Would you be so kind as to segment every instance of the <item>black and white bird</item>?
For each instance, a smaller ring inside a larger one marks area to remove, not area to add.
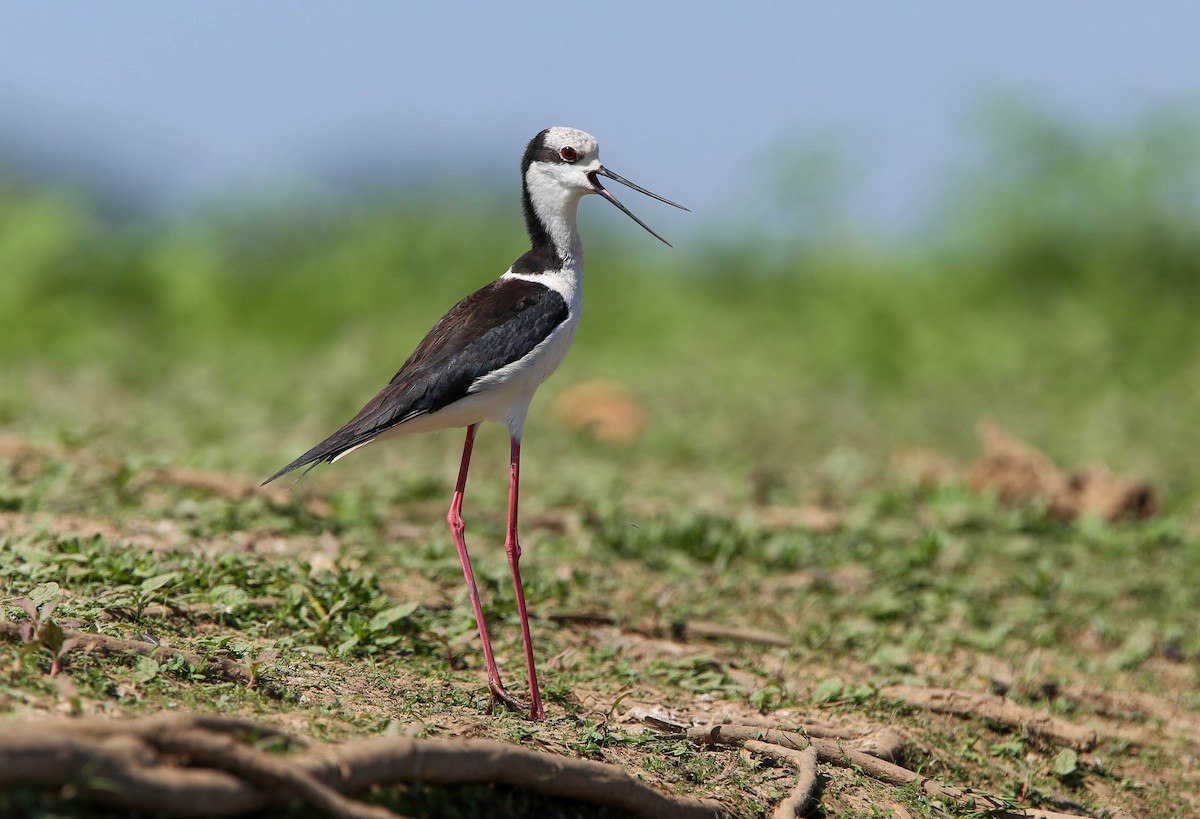
[[[521,163],[523,212],[532,247],[501,276],[456,304],[429,332],[390,382],[345,425],[267,480],[266,484],[299,467],[333,462],[368,443],[395,436],[465,426],[466,437],[456,486],[447,519],[461,562],[484,653],[492,704],[497,700],[516,711],[526,708],[506,691],[499,676],[465,542],[462,503],[475,434],[480,423],[490,421],[505,424],[510,434],[510,484],[505,547],[515,588],[530,685],[529,717],[544,719],[518,562],[521,552],[517,534],[520,447],[524,422],[534,393],[562,362],[577,333],[582,309],[583,252],[577,225],[577,207],[584,195],[600,194],[662,242],[669,244],[618,201],[600,182],[601,175],[672,206],[687,210],[620,177],[601,165],[596,138],[584,132],[560,126],[541,131],[528,144]]]

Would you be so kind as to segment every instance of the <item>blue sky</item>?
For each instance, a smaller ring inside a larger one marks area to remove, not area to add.
[[[568,124],[597,134],[608,166],[716,221],[770,182],[783,146],[837,146],[858,183],[850,205],[856,217],[879,225],[899,225],[924,208],[948,169],[965,162],[971,142],[964,124],[977,103],[994,93],[1012,93],[1102,128],[1166,107],[1200,109],[1200,4],[1089,2],[734,3],[514,2],[492,4],[367,2],[63,2],[0,5],[0,165],[35,161],[62,179],[86,166],[103,166],[146,202],[174,207],[282,187],[336,185],[347,178],[480,179],[516,186],[516,163],[525,141],[546,124]],[[654,210],[650,221],[673,230],[680,218]]]

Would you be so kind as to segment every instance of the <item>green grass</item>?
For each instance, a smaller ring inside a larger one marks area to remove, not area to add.
[[[790,635],[792,648],[767,650],[737,643],[693,644],[680,654],[629,654],[628,639],[535,623],[551,723],[538,727],[501,713],[482,725],[487,735],[513,742],[561,744],[571,754],[629,765],[665,787],[720,796],[740,815],[755,815],[772,803],[752,768],[729,772],[725,759],[634,731],[605,717],[627,697],[687,710],[705,702],[749,713],[801,713],[823,722],[846,717],[896,725],[912,735],[930,775],[1016,798],[1064,798],[1098,805],[1088,785],[1136,781],[1133,804],[1159,815],[1186,815],[1188,808],[1163,789],[1164,747],[1133,748],[1110,738],[1068,778],[1054,773],[1059,750],[1005,730],[933,720],[878,698],[877,690],[894,682],[930,682],[985,689],[993,676],[1005,680],[1012,698],[1081,722],[1098,719],[1086,706],[1044,700],[1046,685],[1153,694],[1196,713],[1195,657],[1200,656],[1200,568],[1194,535],[1177,515],[1140,525],[1063,524],[1036,510],[1010,510],[953,486],[934,491],[892,485],[858,493],[835,530],[821,534],[772,524],[747,513],[632,512],[580,501],[559,509],[567,527],[528,526],[524,569],[533,611],[609,611],[629,629],[681,621],[713,621]],[[41,602],[64,596],[53,616],[83,629],[128,638],[143,635],[260,664],[264,681],[286,693],[279,701],[212,678],[175,661],[64,654],[64,668],[78,691],[73,701],[134,714],[172,707],[213,708],[269,720],[288,714],[303,716],[316,738],[336,740],[416,724],[478,719],[484,702],[471,620],[440,506],[421,501],[377,510],[370,491],[348,475],[328,518],[258,499],[239,502],[177,486],[125,477],[121,465],[81,467],[70,457],[15,458],[0,485],[8,497],[21,494],[33,528],[5,539],[0,594]],[[506,669],[519,666],[520,648],[497,515],[479,512],[470,531],[485,608]],[[48,675],[49,654],[41,650],[0,685],[0,694],[14,714],[71,703]],[[469,814],[481,791],[396,792],[389,805]],[[306,558],[328,533],[338,537],[334,567],[321,570]],[[164,616],[154,605],[213,604],[209,615]],[[97,499],[86,515],[55,512],[76,496]],[[524,798],[494,793],[496,809],[531,810]],[[18,645],[0,645],[0,668],[15,668]],[[248,541],[286,550],[284,559],[244,549]],[[849,794],[874,786],[834,775]],[[100,523],[107,533],[75,537],[57,529],[87,531]],[[68,472],[73,480],[38,480]],[[124,495],[107,491],[120,478]]]
[[[876,462],[898,446],[925,445],[967,455],[978,418],[990,414],[1070,463],[1094,458],[1161,479],[1173,493],[1190,494],[1198,479],[1188,450],[1200,387],[1192,306],[1200,296],[1194,270],[1200,251],[1190,126],[1150,122],[1104,138],[1035,118],[1013,116],[987,146],[982,169],[961,174],[929,238],[882,242],[841,237],[687,234],[674,252],[628,230],[597,236],[582,213],[590,249],[585,320],[575,350],[538,405],[571,383],[599,376],[628,384],[651,409],[650,448],[685,461],[710,460],[722,476],[760,467],[796,474],[837,449],[855,450]],[[105,443],[104,436],[185,462],[247,472],[269,470],[366,401],[450,303],[489,279],[523,249],[519,217],[507,201],[371,202],[337,211],[320,207],[216,213],[165,226],[112,226],[98,223],[79,202],[9,185],[0,222],[0,362],[9,388],[0,399],[0,421],[18,430]],[[534,412],[531,440],[549,437],[543,412]]]
[[[575,350],[535,401],[523,450],[524,574],[535,613],[608,611],[617,629],[534,624],[552,721],[536,726],[502,713],[489,720],[460,569],[443,520],[462,443],[457,432],[394,441],[313,473],[282,498],[249,489],[349,416],[386,381],[434,319],[523,250],[519,219],[508,201],[365,202],[345,209],[258,206],[163,224],[105,225],[69,195],[0,185],[0,601],[8,621],[26,616],[14,599],[60,600],[53,617],[117,637],[145,636],[255,663],[282,698],[251,692],[174,661],[62,652],[74,696],[49,677],[50,652],[0,642],[0,712],[139,714],[169,707],[211,709],[306,726],[315,739],[336,740],[423,725],[428,733],[478,734],[627,766],[660,787],[720,796],[737,815],[765,815],[786,788],[774,773],[618,721],[629,703],[893,724],[909,735],[923,772],[1025,803],[1126,804],[1135,815],[1191,816],[1199,797],[1179,724],[1194,725],[1200,708],[1200,537],[1196,523],[1200,402],[1200,208],[1194,124],[1152,121],[1103,135],[1011,110],[992,127],[979,168],[962,173],[925,234],[887,242],[843,235],[767,236],[735,235],[702,225],[668,251],[630,230],[594,232],[582,213],[589,253],[585,319]],[[909,483],[890,466],[894,452],[918,446],[966,462],[976,455],[975,427],[990,416],[1069,466],[1094,461],[1150,479],[1165,502],[1162,514],[1144,523],[1060,522],[1039,507],[1009,508],[954,481],[934,488]],[[464,510],[486,610],[503,667],[518,670],[522,656],[502,543],[507,444],[500,429],[483,430]],[[896,681],[984,690],[1002,684],[1016,701],[1102,728],[1101,749],[1076,759],[998,725],[919,714],[877,695]],[[567,388],[596,378],[620,381],[645,411],[646,427],[631,443],[604,443],[565,422],[553,408]],[[415,815],[601,815],[489,788],[385,790],[377,797]],[[914,793],[896,793],[850,771],[830,769],[823,798],[828,815],[873,816],[892,800],[925,817],[934,810]],[[1154,736],[1138,745],[1085,702],[1045,694],[1054,688],[1150,694],[1173,712],[1125,719]],[[788,635],[787,650],[721,641],[662,647],[675,621],[708,621]],[[5,812],[85,812],[71,800],[30,793],[0,796]],[[167,466],[220,471],[233,491],[184,485]],[[815,503],[832,514],[832,528],[816,531],[781,518]],[[184,616],[162,607],[208,607]]]

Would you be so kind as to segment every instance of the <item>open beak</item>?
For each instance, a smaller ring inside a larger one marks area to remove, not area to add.
[[[608,200],[647,231],[665,244],[671,247],[671,244],[643,222],[629,210],[599,182],[598,175],[611,179],[643,194],[682,210],[691,212],[687,208],[649,191],[627,180],[601,165],[596,171],[589,172],[587,175],[596,192]]]

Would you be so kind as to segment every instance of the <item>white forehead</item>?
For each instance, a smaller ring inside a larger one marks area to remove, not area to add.
[[[598,153],[598,143],[595,137],[585,132],[575,129],[561,126],[548,129],[544,139],[544,144],[556,152],[567,146],[573,147],[580,155],[593,155]]]

